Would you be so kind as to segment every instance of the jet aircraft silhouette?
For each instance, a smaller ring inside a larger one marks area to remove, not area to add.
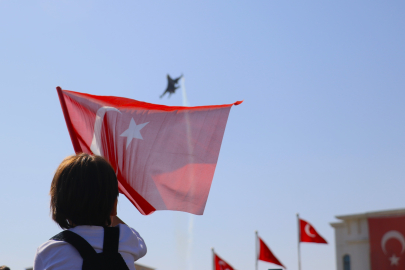
[[[160,97],[161,98],[167,93],[169,93],[169,98],[171,95],[171,94],[175,93],[176,89],[178,89],[179,88],[178,83],[178,81],[184,76],[182,75],[176,79],[172,79],[169,75],[167,75],[168,83],[166,90],[164,92]]]

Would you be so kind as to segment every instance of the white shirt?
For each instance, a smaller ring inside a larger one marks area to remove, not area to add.
[[[81,270],[82,268],[83,260],[78,251],[71,245],[63,241],[49,240],[37,248],[37,252],[34,261],[34,270],[68,270]],[[141,237],[138,232],[124,224],[119,224],[120,231],[119,242],[119,251],[130,270],[135,270],[134,262],[145,255],[147,251],[144,241]],[[97,253],[101,253],[103,248],[104,230],[102,226],[77,226],[69,230],[81,236],[94,248]]]

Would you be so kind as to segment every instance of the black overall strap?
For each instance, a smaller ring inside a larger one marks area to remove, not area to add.
[[[65,230],[51,238],[50,240],[64,241],[70,244],[77,249],[83,259],[93,256],[97,254],[93,247],[83,238],[77,234],[73,232],[66,230]]]
[[[119,237],[120,231],[118,226],[116,227],[104,227],[104,234],[103,249],[103,253],[118,253],[119,241]]]

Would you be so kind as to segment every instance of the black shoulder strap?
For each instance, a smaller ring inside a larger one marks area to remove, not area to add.
[[[103,253],[118,253],[119,242],[119,238],[120,232],[118,225],[117,227],[104,227],[104,234],[103,249]]]
[[[51,238],[50,240],[53,240],[64,241],[70,244],[77,249],[83,259],[93,256],[97,254],[93,247],[84,239],[82,237],[75,233],[67,230],[65,230]]]

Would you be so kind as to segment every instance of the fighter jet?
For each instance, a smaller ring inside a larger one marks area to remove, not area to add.
[[[175,93],[176,89],[179,89],[178,82],[182,77],[183,75],[175,79],[173,79],[168,75],[167,74],[168,83],[167,87],[163,94],[159,97],[161,98],[167,93],[169,93],[169,96],[170,98],[171,94]]]

